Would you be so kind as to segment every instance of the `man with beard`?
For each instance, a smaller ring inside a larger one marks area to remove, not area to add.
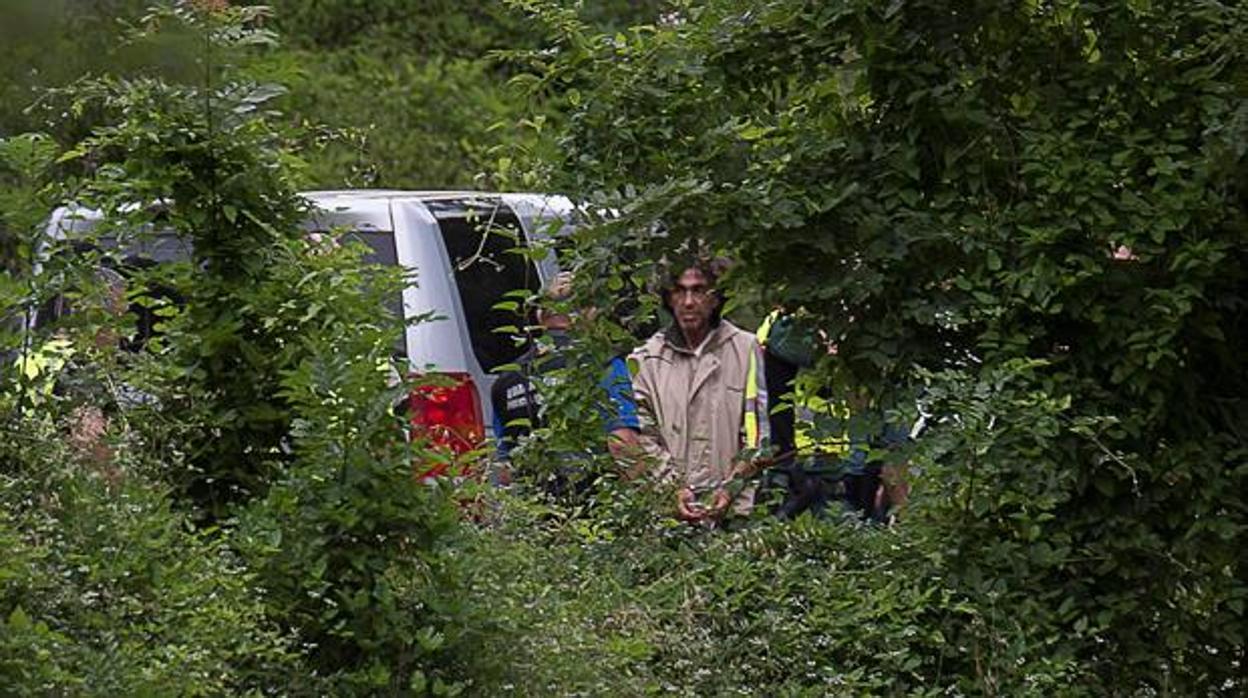
[[[634,387],[641,424],[641,442],[650,460],[650,470],[658,480],[676,487],[676,516],[685,522],[717,525],[729,512],[747,515],[753,506],[754,486],[746,480],[754,473],[758,449],[762,448],[767,438],[767,398],[761,349],[755,337],[720,317],[723,301],[715,286],[724,264],[715,260],[696,258],[673,266],[662,291],[662,301],[673,317],[673,324],[653,336],[630,357],[636,364]]]

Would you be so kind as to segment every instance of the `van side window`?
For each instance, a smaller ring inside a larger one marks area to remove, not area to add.
[[[150,258],[131,255],[120,260],[114,259],[101,262],[95,269],[93,284],[110,283],[102,280],[105,274],[116,282],[117,288],[130,299],[124,306],[125,312],[131,314],[134,325],[134,334],[121,338],[120,347],[129,352],[141,352],[149,341],[159,334],[162,309],[183,307],[186,301],[172,285],[157,274],[159,262]],[[37,309],[34,319],[33,329],[46,329],[54,327],[81,309],[78,298],[83,290],[72,285],[46,301]],[[49,264],[64,263],[66,252],[62,252],[52,258]],[[76,251],[81,255],[86,247]]]
[[[365,244],[372,251],[363,258],[366,263],[391,267],[397,265],[397,255],[393,233],[389,231],[381,231],[369,230],[367,231],[351,231],[346,233],[345,238],[353,240],[357,240]]]
[[[398,261],[395,237],[392,231],[359,230],[346,233],[344,239],[362,242],[371,250],[365,254],[363,261],[368,264],[373,264],[391,268],[398,266]],[[401,292],[386,299],[385,305],[396,318],[403,319],[403,300]],[[406,337],[402,333],[397,340],[394,348],[396,355],[405,357],[407,353]]]
[[[513,311],[494,308],[508,292],[525,289],[535,293],[541,288],[535,263],[514,252],[523,239],[519,220],[513,211],[499,202],[479,201],[430,202],[429,208],[437,218],[461,300],[475,355],[483,370],[489,372],[501,365],[513,362],[523,351],[507,333],[495,332],[498,327],[524,324],[523,318]]]
[[[365,254],[363,261],[368,264],[392,268],[398,265],[397,251],[394,235],[391,231],[352,231],[345,234],[344,239],[361,242],[369,248],[370,252]],[[386,300],[386,305],[396,317],[403,318],[403,305],[401,293]]]

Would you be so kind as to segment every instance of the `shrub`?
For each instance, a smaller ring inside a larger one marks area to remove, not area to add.
[[[557,133],[559,160],[535,165],[559,189],[619,213],[584,255],[609,258],[623,247],[659,254],[694,236],[738,255],[735,283],[771,303],[809,310],[839,347],[817,370],[819,383],[844,395],[865,390],[882,404],[908,413],[925,394],[939,410],[911,458],[925,466],[910,522],[939,574],[972,608],[944,636],[965,655],[937,680],[958,690],[1012,694],[1060,684],[1073,693],[1233,693],[1242,688],[1244,580],[1246,373],[1233,348],[1243,343],[1245,76],[1246,14],[1240,6],[1079,2],[1008,5],[991,2],[724,2],[683,9],[664,24],[620,35],[598,35],[552,3],[526,3],[550,22],[559,54],[541,57],[534,86],[568,106],[567,127]],[[618,282],[628,271],[594,277],[599,287]]]
[[[268,592],[272,613],[295,630],[333,693],[368,695],[444,694],[455,687],[457,677],[447,670],[452,653],[469,650],[455,643],[457,578],[444,560],[459,520],[443,483],[419,483],[413,471],[439,456],[419,441],[404,438],[404,417],[396,407],[411,387],[399,378],[408,368],[390,358],[401,324],[385,310],[383,300],[397,294],[405,281],[392,270],[361,274],[360,249],[353,247],[325,251],[288,270],[290,281],[324,308],[301,326],[305,356],[281,375],[281,397],[292,407],[291,462],[272,482],[266,495],[241,511],[236,543]]]
[[[219,535],[194,530],[184,514],[172,510],[165,487],[141,475],[152,468],[136,461],[138,455],[118,450],[113,466],[125,475],[106,478],[66,446],[62,422],[47,419],[47,409],[25,421],[5,420],[0,459],[0,538],[6,551],[0,564],[0,681],[9,695],[158,693],[184,696],[264,693],[297,689],[308,671],[290,639],[273,623],[253,577]]]
[[[965,618],[969,608],[942,579],[921,573],[932,568],[911,533],[871,529],[854,520],[759,521],[743,531],[701,532],[642,511],[655,511],[646,495],[608,487],[607,497],[616,503],[570,519],[513,503],[505,508],[500,528],[479,537],[473,598],[478,610],[492,621],[493,631],[484,641],[486,664],[476,668],[482,694],[539,694],[553,691],[581,695],[847,695],[933,692],[948,650],[944,633],[954,618]]]
[[[20,281],[0,288],[29,311],[56,294],[102,295],[96,267],[116,252],[80,248],[109,234],[124,248],[162,230],[191,245],[191,261],[136,270],[126,286],[130,301],[152,304],[150,287],[163,284],[181,303],[163,303],[153,338],[135,355],[98,344],[101,329],[128,336],[127,322],[86,305],[52,325],[0,335],[5,355],[0,391],[6,410],[3,473],[12,480],[13,501],[31,498],[4,520],[0,537],[22,541],[6,571],[25,581],[3,589],[6,631],[0,665],[25,690],[214,694],[278,690],[288,693],[444,694],[458,690],[446,656],[453,644],[455,577],[442,569],[441,551],[458,522],[445,497],[416,483],[411,473],[432,452],[406,441],[394,405],[408,367],[390,362],[401,324],[386,304],[410,280],[398,271],[365,267],[359,247],[312,242],[300,228],[306,205],[294,190],[299,164],[287,151],[300,134],[280,127],[267,105],[282,89],[245,78],[239,52],[271,43],[260,8],[181,3],[152,11],[141,31],[178,31],[199,37],[204,50],[201,83],[190,87],[151,77],[85,79],[66,98],[78,110],[97,110],[102,123],[89,138],[62,152],[50,139],[34,137],[3,143],[5,163],[43,195],[31,203],[10,192],[3,220],[19,222]],[[141,404],[118,407],[87,458],[63,443],[80,404],[64,387],[68,377],[112,393],[121,385]],[[41,220],[61,196],[97,209],[100,221],[91,234],[63,242],[46,235]],[[35,398],[24,365],[6,359],[41,351],[71,329],[84,340],[72,366],[50,365],[38,373],[40,393]],[[55,163],[78,165],[80,177],[59,183]],[[41,588],[63,576],[71,584]]]

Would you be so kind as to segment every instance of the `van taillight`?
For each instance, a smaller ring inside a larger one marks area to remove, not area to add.
[[[412,390],[409,403],[410,419],[416,433],[429,439],[432,445],[446,449],[456,456],[479,448],[483,444],[485,434],[482,408],[475,384],[470,375],[465,373],[438,373],[436,383],[418,383]],[[446,469],[444,465],[435,472],[424,473],[423,477],[440,475]]]

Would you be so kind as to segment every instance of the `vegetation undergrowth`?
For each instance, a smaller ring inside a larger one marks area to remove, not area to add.
[[[287,6],[290,25],[310,27],[301,50],[350,69],[323,82],[290,72],[302,54],[277,55],[269,10],[220,2],[181,2],[155,9],[126,32],[133,54],[172,46],[176,62],[77,82],[13,121],[49,131],[0,138],[0,309],[0,687],[15,695],[148,693],[186,695],[1237,695],[1244,691],[1245,374],[1243,361],[1246,178],[1245,9],[1216,3],[755,1],[676,2],[652,24],[608,32],[558,2],[513,2],[542,23],[473,35],[474,46],[524,48],[495,73],[461,54],[393,71],[357,44],[322,54],[339,15],[358,22],[385,5],[375,38],[392,57],[416,36],[404,3],[324,3]],[[525,137],[489,145],[477,123],[447,125],[461,143],[384,128],[383,180],[405,182],[431,151],[444,160],[429,181],[465,183],[464,170],[499,158],[489,181],[561,191],[585,202],[585,225],[559,241],[577,293],[564,310],[598,309],[581,325],[563,387],[550,388],[546,425],[516,455],[517,485],[463,508],[445,485],[417,485],[412,466],[443,457],[405,434],[394,404],[408,389],[391,351],[400,326],[386,302],[411,277],[364,265],[359,247],[305,236],[299,188],[369,163],[339,150],[313,163],[326,131],[281,114],[281,104],[312,112],[328,89],[327,112],[380,121],[387,109],[354,107],[352,93],[402,93],[414,83],[507,120],[519,110],[496,85],[448,86],[443,79],[493,80],[511,70],[538,110],[516,125]],[[904,450],[915,495],[892,528],[847,517],[772,522],[764,513],[729,530],[697,530],[669,520],[666,492],[616,478],[590,392],[606,357],[628,349],[656,310],[644,290],[655,260],[692,237],[741,261],[727,279],[739,318],[760,312],[743,300],[806,310],[838,346],[809,376],[837,399],[865,393],[895,422],[926,418],[927,430]],[[101,237],[148,244],[165,235],[184,247],[185,260],[165,267],[127,266]],[[69,242],[47,234],[48,211],[70,200],[99,212],[94,232]],[[532,483],[570,464],[596,476],[592,494],[551,500]],[[109,312],[113,266],[125,279],[125,303],[150,323]],[[98,435],[83,434],[85,404],[107,416]],[[285,82],[308,90],[283,103]],[[74,312],[44,314],[59,299]]]
[[[418,438],[407,439],[395,405],[406,390],[407,367],[391,353],[404,324],[387,309],[410,275],[364,264],[362,248],[330,231],[315,240],[301,228],[307,206],[294,190],[302,168],[292,152],[300,137],[268,104],[284,90],[252,79],[246,54],[272,46],[265,8],[181,3],[153,9],[128,32],[128,41],[151,41],[165,33],[194,38],[201,47],[193,82],[176,84],[158,75],[88,78],[51,98],[97,120],[89,136],[68,146],[34,133],[2,142],[10,191],[2,217],[15,236],[14,263],[2,289],[18,313],[6,318],[3,377],[6,495],[24,504],[7,512],[4,535],[15,540],[13,586],[5,588],[7,627],[5,664],[18,694],[72,689],[104,694],[142,689],[179,694],[449,694],[463,686],[442,657],[455,652],[456,580],[440,557],[459,521],[444,488],[416,486],[412,468],[433,455]],[[92,222],[64,236],[45,227],[48,214],[59,202],[73,202],[62,223]],[[181,249],[169,265],[138,264],[128,249]],[[39,581],[44,570],[69,582],[53,595]],[[48,656],[56,648],[64,657],[28,665],[24,659]]]
[[[1166,3],[824,2],[725,0],[677,7],[655,24],[603,35],[558,2],[516,2],[549,26],[551,51],[520,53],[534,72],[516,79],[540,100],[558,101],[566,126],[553,134],[557,159],[532,158],[519,170],[581,200],[594,224],[576,233],[565,258],[579,275],[577,304],[611,310],[657,259],[694,239],[739,261],[727,282],[740,298],[804,313],[836,346],[807,379],[844,406],[863,399],[892,422],[910,425],[926,414],[926,433],[890,458],[909,460],[915,493],[903,533],[930,563],[913,569],[948,590],[960,608],[940,624],[942,650],[913,641],[923,686],[990,695],[1234,694],[1243,690],[1245,587],[1241,552],[1248,527],[1245,368],[1236,351],[1244,332],[1246,58],[1247,14],[1239,5]],[[835,436],[845,427],[834,417],[814,427]]]

